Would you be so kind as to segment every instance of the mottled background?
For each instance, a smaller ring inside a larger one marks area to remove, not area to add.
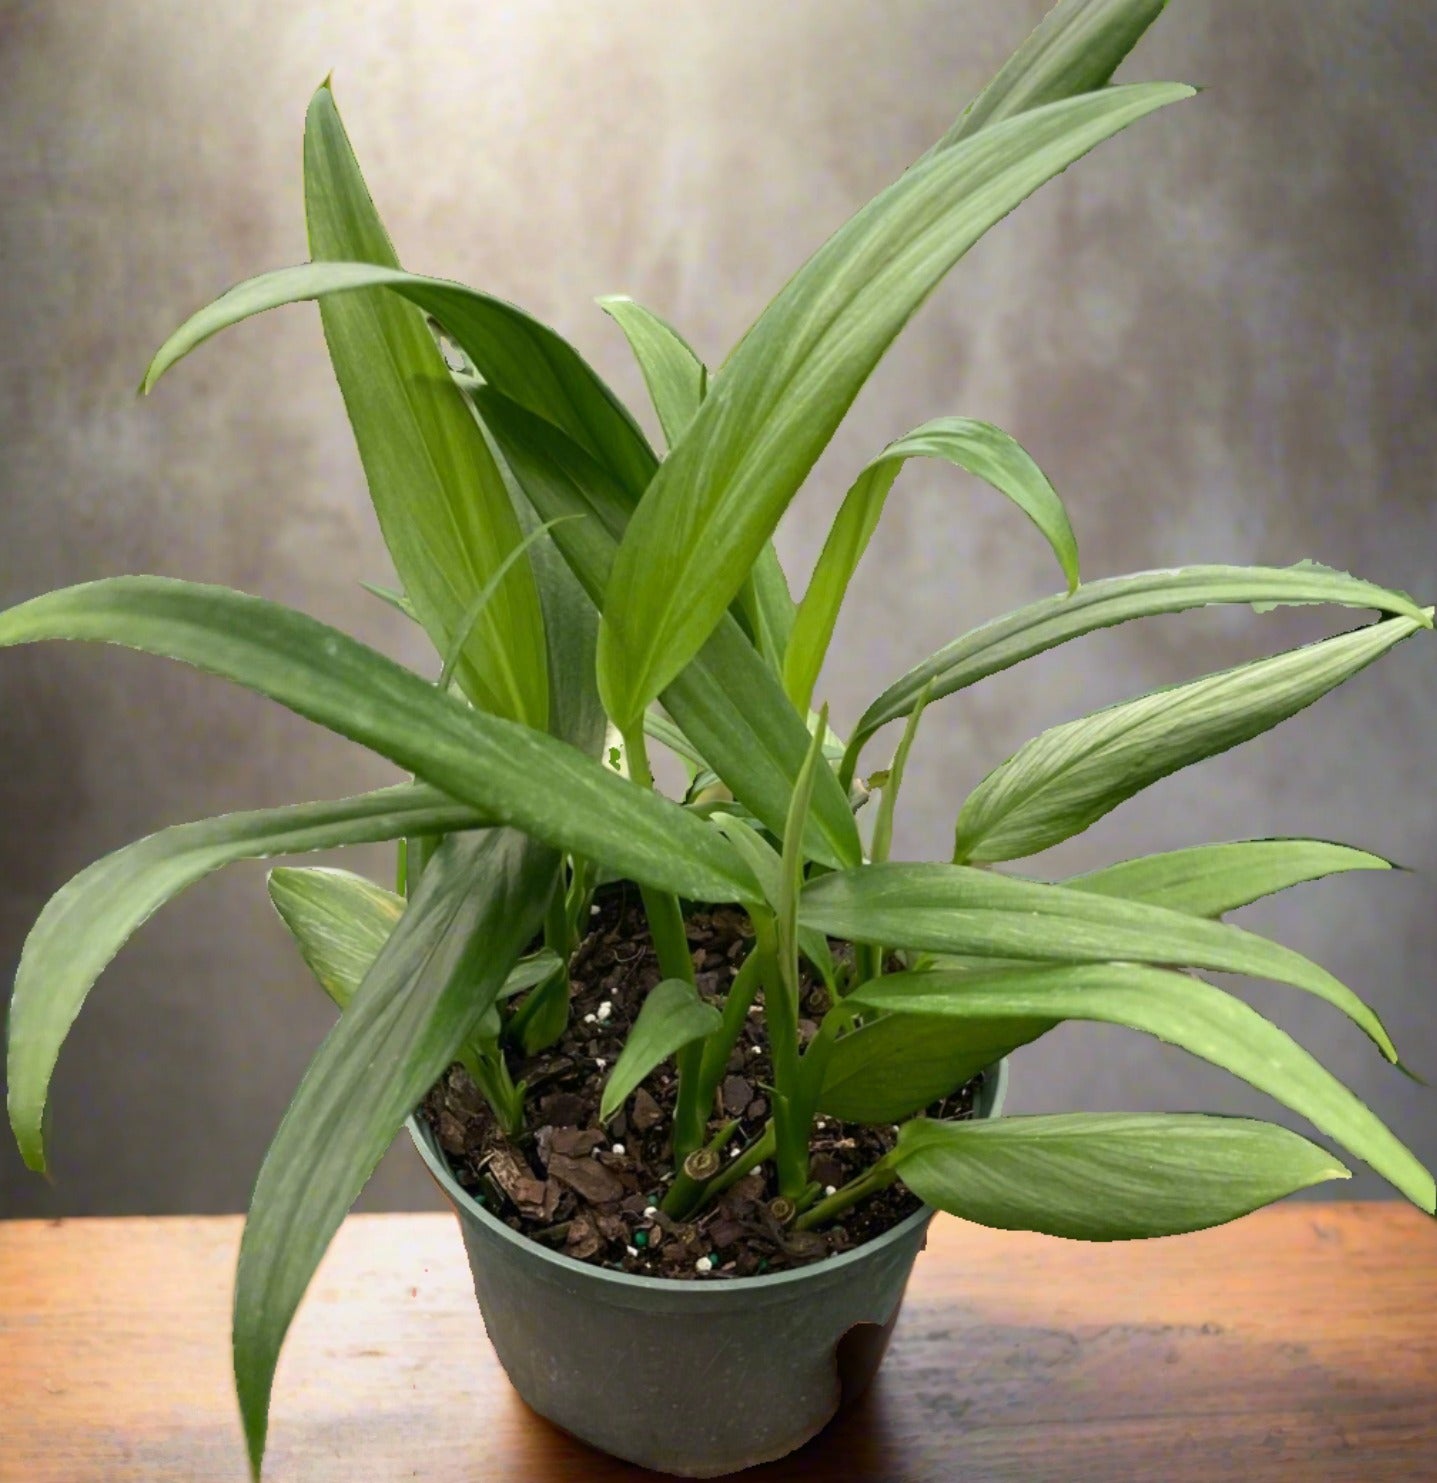
[[[148,354],[181,317],[240,277],[304,258],[299,143],[308,93],[329,70],[370,182],[407,264],[512,296],[574,338],[626,395],[641,392],[621,338],[590,301],[622,289],[668,314],[714,362],[806,253],[935,138],[1042,10],[1040,0],[681,0],[365,3],[0,0],[0,360],[0,599],[107,574],[149,571],[233,584],[304,608],[414,662],[424,658],[401,621],[358,589],[388,572],[312,307],[283,310],[203,348],[142,405],[132,393]],[[1437,247],[1437,22],[1409,0],[1177,0],[1124,75],[1197,81],[1208,91],[1101,148],[980,244],[914,323],[856,407],[778,537],[791,569],[805,573],[849,476],[890,437],[943,412],[991,418],[1023,439],[1069,501],[1089,576],[1196,560],[1288,562],[1310,555],[1433,596]],[[245,1204],[264,1147],[330,1017],[270,912],[258,864],[203,884],[142,931],[101,982],[65,1053],[55,1086],[55,1185],[30,1178],[0,1139],[0,1214],[237,1210]],[[1167,782],[1044,862],[1063,870],[1201,840],[1308,831],[1386,852],[1419,873],[1321,882],[1248,912],[1247,921],[1318,957],[1375,1002],[1412,1063],[1437,1075],[1437,806],[1430,780],[1437,653],[1416,641],[1273,735]],[[388,781],[391,769],[266,703],[158,661],[115,651],[49,646],[0,654],[0,966],[7,982],[26,930],[50,892],[94,857],[164,824],[234,808],[344,793]],[[897,852],[942,853],[964,792],[1038,727],[1352,621],[1343,614],[1227,611],[1158,620],[1093,637],[934,709],[915,752]],[[898,484],[822,686],[843,724],[892,676],[977,620],[1056,588],[1050,554],[1014,510],[954,472],[915,466]],[[1018,1054],[1010,1108],[1272,1109],[1223,1075],[1134,1035],[1069,1028]],[[1430,1163],[1437,1155],[1436,1095],[1403,1081],[1336,1012],[1295,992],[1258,985],[1250,993],[1365,1094]],[[413,1155],[400,1149],[364,1197],[379,1207],[433,1202]]]

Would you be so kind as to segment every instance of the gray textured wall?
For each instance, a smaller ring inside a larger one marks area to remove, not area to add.
[[[330,68],[360,156],[406,262],[514,297],[579,342],[626,395],[640,392],[621,340],[590,299],[622,289],[666,312],[715,360],[805,254],[937,135],[1043,6],[982,0],[461,4],[183,4],[178,0],[0,0],[1,296],[0,600],[107,574],[142,570],[226,582],[297,605],[415,662],[413,639],[356,585],[388,573],[312,308],[290,309],[230,333],[183,365],[146,405],[131,394],[147,355],[183,315],[241,276],[303,258],[299,138],[308,92]],[[1202,559],[1286,562],[1310,555],[1433,596],[1437,234],[1437,30],[1426,7],[1395,0],[1176,0],[1127,74],[1207,83],[1208,92],[1104,147],[981,243],[916,322],[857,405],[779,537],[790,567],[805,572],[849,475],[890,437],[941,412],[995,419],[1028,444],[1070,503],[1089,576]],[[64,1057],[55,1088],[56,1185],[30,1179],[0,1144],[0,1215],[242,1208],[265,1144],[328,1017],[268,910],[257,865],[202,885],[143,931],[101,982]],[[1052,856],[1057,870],[1206,839],[1307,831],[1387,852],[1422,874],[1318,883],[1249,913],[1250,922],[1319,957],[1376,1003],[1411,1061],[1437,1075],[1433,649],[1413,642],[1298,722],[1169,782]],[[0,655],[0,967],[8,971],[44,898],[90,859],[160,825],[227,809],[337,794],[388,780],[389,769],[270,706],[160,662],[112,651],[48,646]],[[951,473],[914,468],[896,489],[824,686],[844,722],[890,677],[975,621],[1055,588],[1049,555],[1018,515]],[[1324,630],[1332,615],[1222,612],[1156,621],[1093,638],[933,710],[915,752],[899,853],[942,853],[963,792],[1035,728]],[[1012,1108],[1269,1108],[1221,1075],[1131,1035],[1066,1030],[1019,1056]],[[1433,1096],[1390,1072],[1341,1016],[1295,993],[1257,987],[1251,994],[1354,1083],[1430,1162],[1437,1154]],[[366,1198],[376,1205],[429,1202],[415,1160],[390,1157]]]

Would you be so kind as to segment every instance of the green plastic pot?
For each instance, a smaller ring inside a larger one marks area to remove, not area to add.
[[[862,1392],[877,1371],[933,1211],[923,1208],[880,1237],[848,1253],[790,1272],[752,1278],[681,1281],[633,1276],[583,1263],[528,1240],[495,1218],[459,1186],[425,1124],[411,1117],[408,1129],[422,1157],[458,1216],[487,1333],[511,1382],[530,1408],[589,1445],[643,1467],[684,1477],[715,1477],[784,1456],[817,1435],[842,1405]],[[998,1116],[1007,1084],[1007,1060],[986,1072],[975,1116]]]

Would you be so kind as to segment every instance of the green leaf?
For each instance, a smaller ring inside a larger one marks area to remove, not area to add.
[[[342,1012],[346,1009],[405,909],[406,899],[356,874],[327,867],[276,867],[268,873],[268,892],[277,911],[294,938],[302,958],[324,990]],[[563,965],[557,954],[543,949],[514,964],[497,997],[510,999],[546,981]]]
[[[758,894],[752,899],[752,905],[765,907],[776,911],[782,894],[783,867],[780,855],[749,819],[743,818],[731,809],[719,807],[710,817],[710,824],[728,839],[742,858],[759,888]]]
[[[665,460],[629,525],[617,556],[600,633],[600,689],[611,717],[626,728],[697,653],[743,583],[790,501],[884,351],[945,273],[981,235],[1041,184],[1108,137],[1146,114],[1193,92],[1175,84],[1112,89],[1031,112],[989,129],[911,169],[836,233],[773,300],[717,377],[687,432]]]
[[[778,897],[770,930],[776,940],[778,974],[765,982],[764,1022],[770,1045],[773,1072],[775,1156],[780,1196],[796,1201],[808,1185],[811,1124],[830,1046],[820,1037],[801,1055],[798,1029],[802,1006],[799,911],[805,864],[802,841],[816,774],[829,771],[822,751],[828,729],[826,706],[820,715],[793,795],[783,835]],[[764,951],[766,932],[760,923],[756,951]]]
[[[551,537],[552,522],[543,526],[488,430],[483,429],[508,488],[529,545],[531,564],[544,618],[550,690],[550,733],[588,755],[597,756],[602,749],[608,722],[598,695],[595,667],[598,617]]]
[[[348,636],[282,606],[229,590],[150,577],[110,579],[52,592],[0,614],[0,647],[47,638],[97,639],[177,659],[267,695],[297,713],[360,743],[497,822],[510,824],[554,846],[603,863],[634,880],[702,901],[732,900],[754,887],[726,840],[679,806],[614,774],[593,757],[531,728],[474,710]]]
[[[315,262],[272,271],[240,283],[190,318],[174,332],[155,355],[140,389],[147,393],[168,369],[214,334],[245,319],[274,308],[309,300],[385,288],[432,316],[463,351],[485,383],[526,409],[559,427],[627,486],[642,490],[656,466],[654,454],[623,405],[567,342],[516,306],[451,280],[419,276],[367,262]]]
[[[870,848],[870,859],[877,864],[888,860],[891,846],[894,811],[897,797],[901,789],[908,757],[926,704],[926,697],[922,697],[909,716],[898,747],[886,776],[880,785],[881,795]]]
[[[906,715],[930,682],[934,701],[957,692],[984,678],[1087,633],[1141,617],[1180,612],[1213,604],[1243,604],[1264,601],[1272,605],[1327,603],[1409,617],[1430,628],[1432,615],[1404,595],[1337,572],[1304,564],[1289,568],[1206,566],[1144,572],[1086,583],[1070,596],[1056,596],[1022,607],[959,638],[907,673],[868,707],[851,736],[840,777],[851,781],[859,752],[877,729]]]
[[[1391,862],[1359,849],[1323,841],[1300,838],[1253,840],[1193,847],[1134,859],[1063,881],[1068,888],[1143,902],[1214,919],[1293,885],[1348,871],[1392,869]]]
[[[563,1036],[570,1023],[570,982],[567,974],[560,963],[519,1009],[508,1026],[511,1040],[516,1039],[525,1055],[534,1055],[554,1044]]]
[[[549,981],[564,964],[558,954],[548,949],[541,949],[520,959],[508,973],[498,995],[501,1000],[507,1000]]]
[[[645,712],[644,729],[649,738],[657,741],[687,764],[690,780],[700,771],[708,769],[707,762],[672,719],[656,707],[652,706]]]
[[[597,302],[621,327],[639,364],[669,447],[673,446],[687,429],[708,390],[708,370],[683,338],[668,323],[627,296],[609,296]],[[736,614],[758,650],[774,669],[780,668],[794,620],[794,605],[771,541],[765,545],[738,597]],[[637,496],[643,492],[642,487],[631,491]]]
[[[538,537],[529,551],[545,622],[550,688],[550,733],[587,756],[597,757],[602,749],[608,722],[598,695],[595,671],[597,616],[554,544],[551,534]],[[537,529],[536,518],[521,493],[516,501],[522,523],[531,534]]]
[[[759,657],[732,617],[725,614],[701,652],[664,692],[662,704],[694,747],[741,801],[777,835],[781,835],[793,789],[808,748],[809,730],[786,702],[776,675]],[[563,435],[501,397],[482,390],[474,398],[477,411],[503,451],[504,458],[540,517],[551,521],[577,512],[589,518],[570,521],[552,531],[552,538],[596,607],[602,604],[614,558],[631,510],[624,492],[597,463]],[[829,768],[815,778],[814,802],[804,843],[810,857],[833,867],[858,863],[862,850],[848,799]]]
[[[668,444],[672,446],[683,433],[703,400],[707,386],[707,371],[698,356],[670,324],[626,295],[600,297],[599,306],[614,319],[628,340],[644,378]]]
[[[957,1090],[978,1072],[1052,1028],[1053,1022],[1012,1019],[975,1023],[911,1014],[880,1014],[835,1041],[825,1073],[817,1110],[843,1120],[871,1124],[896,1123]]]
[[[928,1020],[938,1016],[962,1019],[987,1038],[988,1022],[1083,1020],[1113,1024],[1145,1032],[1226,1070],[1295,1111],[1366,1162],[1423,1210],[1434,1211],[1433,1177],[1371,1111],[1282,1030],[1233,996],[1192,976],[1128,962],[967,972],[918,972],[890,975],[857,988],[847,1002]]]
[[[605,1086],[600,1111],[601,1121],[612,1118],[638,1086],[657,1066],[686,1046],[718,1030],[722,1022],[719,1010],[701,999],[693,985],[681,979],[665,979],[649,992],[625,1041],[624,1047]]]
[[[1403,616],[1180,685],[1170,687],[1043,732],[987,776],[962,804],[955,831],[955,861],[999,862],[1036,853],[1079,833],[1127,799],[1169,774],[1247,741],[1308,706],[1423,626]]]
[[[1222,1224],[1314,1184],[1351,1175],[1324,1150],[1286,1129],[1253,1120],[1186,1114],[1072,1114],[947,1123],[918,1118],[904,1125],[892,1160],[905,1184],[927,1204],[984,1225],[1086,1240],[1127,1240],[1177,1234]]]
[[[469,640],[484,613],[512,566],[525,555],[533,544],[547,535],[552,525],[539,525],[528,531],[521,540],[507,555],[474,598],[455,631],[445,654],[437,685],[441,690],[448,687],[463,656]]]
[[[454,1057],[472,1029],[491,1007],[509,969],[538,926],[558,862],[556,853],[508,829],[446,838],[426,867],[414,897],[351,1002],[315,1056],[275,1136],[259,1174],[240,1248],[234,1304],[234,1356],[236,1383],[252,1468],[257,1475],[265,1444],[268,1406],[278,1356],[288,1325],[330,1240],[403,1122]]]
[[[761,888],[762,899],[754,904],[777,912],[782,894],[782,863],[780,855],[749,821],[730,811],[716,811],[710,815],[711,823],[731,841],[744,859]],[[824,934],[798,923],[796,936],[799,951],[820,976],[831,998],[837,995],[837,969],[828,940]]]
[[[821,713],[791,799],[783,834],[777,899],[774,903],[781,966],[793,997],[796,1015],[800,996],[798,973],[799,945],[799,904],[803,886],[805,858],[801,842],[812,798],[814,781],[818,773],[828,771],[823,756],[823,744],[827,729],[827,711],[825,707]]]
[[[547,725],[548,686],[542,617],[528,561],[505,562],[520,544],[520,530],[507,491],[419,308],[394,295],[372,289],[326,300],[319,305],[333,368],[348,411],[379,523],[406,594],[441,655],[462,642],[458,673],[463,690],[482,708],[542,729]],[[365,184],[327,85],[315,93],[306,118],[304,157],[305,199],[311,256],[318,262],[358,260],[397,270],[398,261]],[[489,601],[475,608],[476,597],[492,585]]]
[[[922,426],[891,444],[865,468],[849,490],[831,528],[798,611],[784,663],[784,687],[795,707],[806,710],[830,643],[847,589],[881,516],[889,491],[908,458],[923,457],[949,462],[984,480],[1025,512],[1052,546],[1072,592],[1079,580],[1077,544],[1065,508],[1056,492],[1033,460],[1011,436],[990,424],[957,418],[939,418]]]
[[[363,589],[406,617],[415,622],[419,621],[413,605],[403,592],[361,580],[360,584]]]
[[[823,934],[800,924],[797,929],[798,946],[802,955],[819,975],[831,1000],[838,995],[838,971],[828,940]]]
[[[740,592],[739,607],[748,617],[748,628],[756,647],[774,673],[781,672],[796,617],[796,608],[772,540],[764,545]]]
[[[1106,87],[1114,71],[1161,12],[1167,0],[1062,0],[1043,20],[930,152],[938,153],[986,127],[1048,103]]]
[[[1390,1061],[1397,1055],[1378,1017],[1345,985],[1302,955],[1239,928],[1142,903],[1002,876],[992,871],[954,865],[905,863],[867,866],[810,880],[803,895],[802,916],[806,924],[844,940],[899,946],[910,950],[1034,962],[1087,963],[1123,960],[1225,971],[1271,979],[1309,991],[1343,1011],[1373,1039]]]
[[[306,966],[341,1011],[346,1008],[404,912],[406,899],[352,872],[328,868],[277,867],[268,873],[268,890],[273,905],[294,938]]]
[[[49,1084],[64,1040],[99,975],[129,938],[155,911],[203,877],[234,861],[481,827],[487,818],[425,785],[402,785],[351,798],[227,815],[165,829],[105,857],[76,876],[51,899],[29,933],[21,953],[9,1015],[7,1071],[9,1119],[22,1155],[30,1168],[43,1173],[46,1166],[44,1127]]]

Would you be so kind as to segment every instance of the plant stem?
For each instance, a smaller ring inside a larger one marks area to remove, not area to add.
[[[774,1123],[771,1118],[766,1124],[763,1132],[736,1158],[731,1160],[727,1166],[704,1186],[700,1203],[712,1201],[774,1154],[776,1143]]]
[[[680,902],[675,894],[640,885],[640,891],[663,977],[676,978],[695,984],[695,974]],[[677,1164],[702,1145],[707,1119],[700,1086],[703,1042],[692,1042],[675,1055],[678,1087],[673,1123],[673,1154]],[[653,789],[653,778],[647,755],[643,727],[622,734],[630,777],[640,788]]]
[[[561,865],[546,913],[544,928],[545,945],[562,959],[566,961],[577,945],[575,928],[569,914],[566,892],[566,884]]]
[[[695,979],[692,957],[688,945],[682,911],[676,894],[641,885],[640,889],[654,944],[664,976],[693,983]],[[652,790],[653,778],[648,761],[643,730],[639,729],[623,736],[630,777],[637,786]]]
[[[588,916],[593,894],[594,867],[586,858],[571,855],[571,874],[565,900],[565,908],[570,922],[575,944],[586,934],[588,927]]]
[[[789,973],[785,972],[780,958],[774,921],[755,918],[756,944],[753,951],[761,957],[759,972],[763,978],[766,1029],[768,1033],[772,1063],[774,1119],[780,1195],[795,1200],[808,1182],[808,1130],[802,1114],[802,1078],[797,1027],[798,1005]]]
[[[481,1054],[474,1046],[467,1046],[459,1053],[459,1060],[489,1104],[505,1134],[513,1138],[523,1131],[523,1085],[516,1086],[512,1081],[502,1053],[496,1048],[493,1056]]]
[[[832,1219],[857,1202],[891,1185],[897,1177],[896,1173],[881,1160],[801,1215],[795,1222],[795,1230],[812,1229]]]
[[[685,1219],[705,1197],[709,1183],[723,1171],[721,1154],[741,1125],[737,1119],[725,1123],[710,1141],[685,1159],[674,1182],[660,1204],[664,1213],[674,1219]]]
[[[527,1055],[535,1054],[558,1041],[568,1028],[570,1019],[571,987],[567,962],[577,944],[566,907],[565,882],[561,871],[556,877],[546,913],[544,928],[545,946],[559,958],[559,965],[551,976],[532,990],[518,1010],[511,1016],[505,1028],[505,1038],[512,1044],[519,1044]]]
[[[795,1217],[800,1216],[815,1204],[823,1192],[823,1186],[816,1181],[811,1181],[796,1204]]]
[[[703,1041],[702,1061],[698,1079],[701,1105],[708,1106],[714,1098],[759,986],[761,962],[756,952],[751,950],[731,984],[725,1001],[720,1029]]]

